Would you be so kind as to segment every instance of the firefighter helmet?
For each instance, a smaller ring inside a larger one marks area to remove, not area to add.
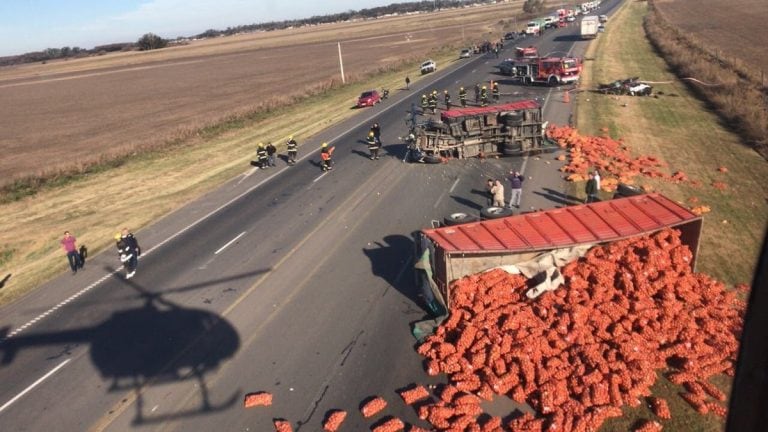
[[[433,92],[433,94],[437,94],[437,90],[433,90],[432,94]]]
[[[460,91],[464,91],[464,87],[460,87]]]
[[[116,241],[117,240],[121,240],[122,237],[120,233],[116,233],[114,237]]]
[[[322,143],[321,147],[324,148],[325,148],[329,145],[328,144],[324,142],[325,143]]]
[[[482,89],[486,89],[486,86],[482,86]]]
[[[287,138],[290,140],[294,139],[293,138],[293,135],[291,135]]]
[[[374,132],[372,131],[370,131],[368,135],[369,137],[373,137],[374,136]]]
[[[263,148],[264,146],[264,144],[263,143],[259,143],[258,146],[259,148]]]

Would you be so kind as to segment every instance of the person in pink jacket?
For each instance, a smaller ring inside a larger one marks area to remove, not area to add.
[[[78,269],[83,269],[83,263],[77,248],[76,243],[76,238],[68,231],[64,231],[64,238],[60,242],[66,254],[73,275],[77,273]]]

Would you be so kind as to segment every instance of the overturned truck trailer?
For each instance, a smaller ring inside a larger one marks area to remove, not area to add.
[[[459,158],[499,155],[519,155],[556,150],[556,144],[546,139],[546,122],[543,121],[542,108],[535,100],[524,100],[505,104],[477,107],[452,109],[442,112],[440,121],[431,120],[419,126],[416,131],[416,142],[420,149],[427,154]]]
[[[433,313],[437,314],[450,308],[452,282],[465,276],[499,267],[514,266],[523,273],[530,272],[529,278],[537,280],[558,277],[557,269],[595,245],[653,233],[672,226],[681,231],[681,241],[689,247],[693,254],[692,268],[694,269],[703,219],[663,195],[654,193],[594,203],[555,209],[491,220],[423,230],[418,238],[416,272],[419,288]]]

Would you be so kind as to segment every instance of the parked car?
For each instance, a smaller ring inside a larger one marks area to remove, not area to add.
[[[576,20],[575,16],[569,16],[565,19],[569,22],[574,22]]]
[[[459,58],[468,58],[471,56],[472,50],[468,48],[464,48],[466,49],[462,49],[460,53]]]
[[[432,60],[428,60],[423,63],[422,63],[420,68],[421,72],[421,74],[425,74],[436,71],[437,70],[436,63]]]
[[[598,32],[605,32],[605,26],[602,24],[601,23],[598,27]]]
[[[376,90],[370,90],[362,93],[357,102],[357,107],[359,108],[369,106],[373,106],[377,103],[381,102],[381,97],[380,93]]]
[[[509,32],[504,35],[504,39],[507,40],[513,40],[517,38],[517,33],[513,32]]]

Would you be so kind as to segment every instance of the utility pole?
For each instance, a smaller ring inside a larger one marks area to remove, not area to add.
[[[340,68],[342,83],[345,84],[345,76],[343,66],[342,56],[340,42],[337,42],[340,67]]]

